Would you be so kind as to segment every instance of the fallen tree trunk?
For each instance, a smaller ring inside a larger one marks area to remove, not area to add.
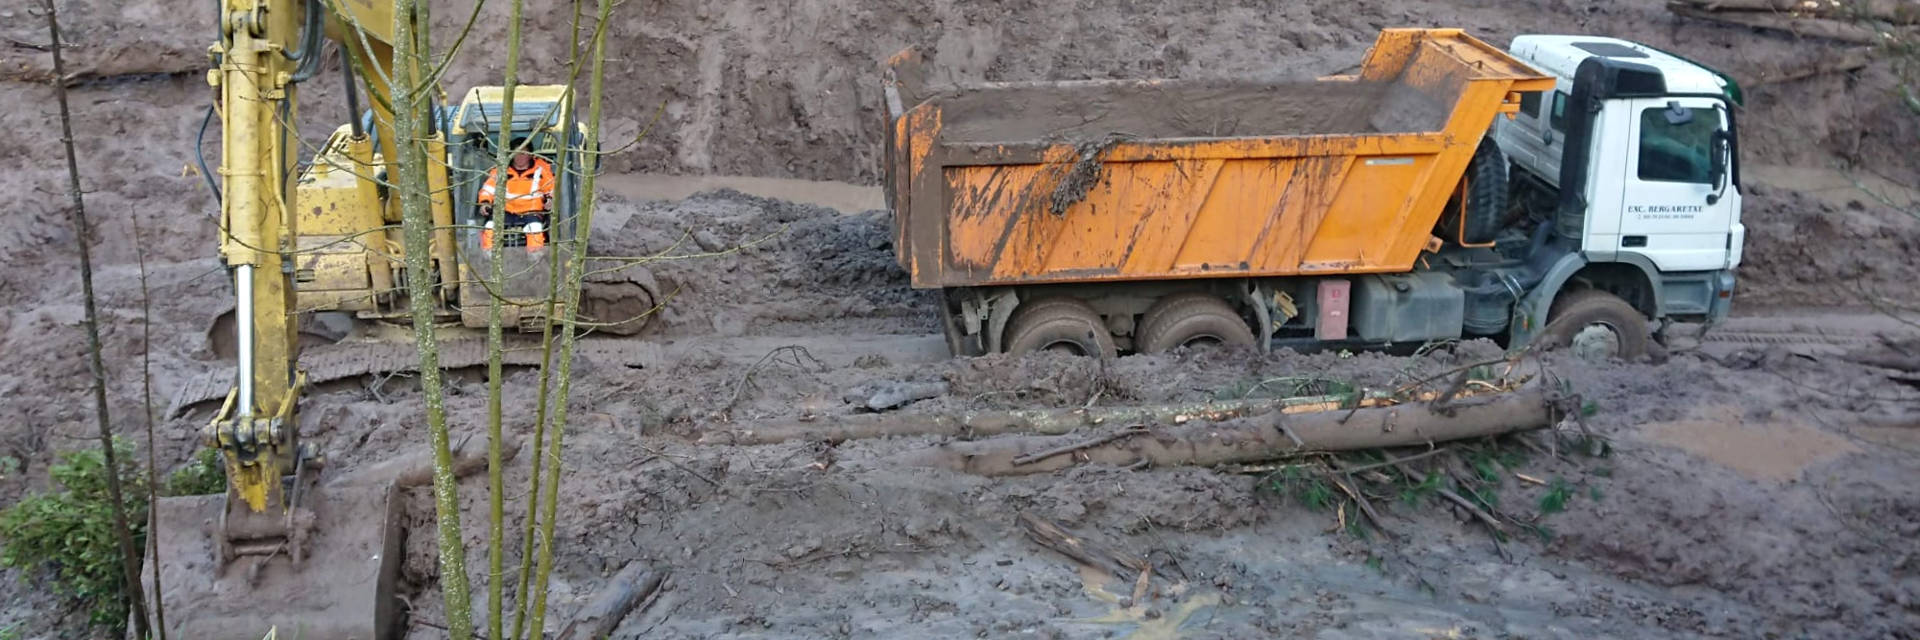
[[[934,467],[988,476],[1048,473],[1085,463],[1126,466],[1144,461],[1153,466],[1205,466],[1262,461],[1310,452],[1412,446],[1547,427],[1553,424],[1559,397],[1537,382],[1511,392],[1485,395],[1439,407],[1427,402],[1341,411],[1282,414],[1224,424],[1203,423],[1157,430],[1083,447],[1069,447],[1076,438],[1027,436],[968,442],[953,442],[896,456],[893,461],[901,465]],[[1071,455],[1055,455],[1035,460],[1029,454],[1057,450]]]
[[[1858,19],[1873,19],[1901,25],[1920,24],[1920,4],[1909,0],[1845,0],[1841,2],[1797,0],[1681,0],[1675,4],[1684,4],[1700,10],[1718,12],[1754,12],[1787,14],[1797,17],[1815,17],[1841,20]]]
[[[1866,67],[1874,59],[1875,47],[1856,47],[1843,51],[1840,55],[1812,61],[1808,63],[1780,70],[1774,73],[1760,75],[1750,80],[1741,82],[1742,86],[1750,89],[1758,86],[1785,83],[1832,73],[1846,73]]]
[[[418,449],[369,466],[339,479],[332,484],[355,486],[368,486],[391,482],[398,488],[406,488],[431,483],[434,466],[434,453],[429,449]],[[487,449],[482,446],[468,446],[472,438],[459,444],[453,451],[454,461],[453,466],[455,477],[464,477],[485,467],[487,460]],[[515,457],[520,447],[520,439],[509,437],[502,444],[502,461],[509,461]]]
[[[1878,30],[1866,25],[1824,18],[1800,18],[1789,15],[1750,11],[1713,11],[1687,2],[1670,2],[1667,6],[1670,12],[1680,16],[1740,26],[1773,30],[1797,35],[1819,37],[1844,42],[1870,45],[1887,43],[1890,39],[1900,40],[1908,34],[1905,30],[1884,35]]]
[[[558,640],[595,640],[608,638],[623,620],[642,602],[659,588],[665,575],[640,562],[630,562],[586,605],[582,608],[558,635]]]
[[[1195,420],[1216,421],[1275,412],[1319,411],[1344,408],[1351,396],[1318,396],[1301,398],[1243,400],[1174,405],[976,412],[941,414],[867,414],[765,423],[755,427],[708,432],[699,439],[700,444],[752,445],[799,440],[840,442],[846,440],[901,436],[938,435],[966,439],[1013,433],[1064,434],[1081,428],[1110,424],[1153,424],[1176,425]],[[1375,406],[1389,403],[1388,393],[1376,391],[1361,401],[1361,406]]]

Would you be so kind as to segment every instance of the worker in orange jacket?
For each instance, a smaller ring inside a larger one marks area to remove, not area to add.
[[[508,229],[522,229],[526,235],[526,244],[529,250],[537,249],[545,245],[545,229],[556,183],[553,166],[549,161],[524,150],[516,153],[510,163],[505,184],[505,216]],[[489,170],[488,178],[480,190],[479,201],[488,220],[482,233],[482,248],[491,249],[493,232],[491,219],[499,185],[499,167]]]

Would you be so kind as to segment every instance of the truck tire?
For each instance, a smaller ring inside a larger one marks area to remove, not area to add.
[[[1548,321],[1538,339],[1539,346],[1546,350],[1565,349],[1582,360],[1597,361],[1610,359],[1633,360],[1646,354],[1649,337],[1647,318],[1631,305],[1613,294],[1593,289],[1582,289],[1564,293],[1551,305]]]
[[[1113,339],[1099,315],[1085,302],[1069,297],[1054,297],[1024,303],[1017,307],[1009,321],[1003,343],[1003,351],[1013,355],[1042,351],[1057,351],[1103,358],[1113,358],[1118,354]]]
[[[1456,237],[1467,244],[1483,244],[1494,240],[1504,223],[1508,207],[1509,191],[1508,161],[1492,136],[1483,137],[1470,163],[1465,177],[1468,188],[1465,206],[1461,214],[1462,219],[1455,222]]]
[[[1172,295],[1157,302],[1144,316],[1137,336],[1137,350],[1142,353],[1160,353],[1184,346],[1206,344],[1241,346],[1254,346],[1256,341],[1248,325],[1233,308],[1216,296],[1203,293],[1186,293]]]

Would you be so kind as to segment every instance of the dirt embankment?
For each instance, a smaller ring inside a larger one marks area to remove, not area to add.
[[[715,192],[677,203],[608,201],[609,253],[719,254],[655,264],[677,296],[656,335],[686,355],[645,369],[587,362],[581,368],[556,600],[563,611],[624,561],[642,559],[677,571],[669,594],[621,635],[875,637],[1033,634],[1077,638],[1152,622],[1114,607],[1121,586],[1095,585],[1019,536],[1010,516],[1026,508],[1155,556],[1189,587],[1156,596],[1155,620],[1188,622],[1198,637],[1441,635],[1902,637],[1920,631],[1910,556],[1918,513],[1911,428],[1891,419],[1910,409],[1914,393],[1862,367],[1777,346],[1722,361],[1683,353],[1668,365],[1620,365],[1569,377],[1600,409],[1593,425],[1617,444],[1607,462],[1533,459],[1524,470],[1587,490],[1567,513],[1541,517],[1557,534],[1551,542],[1509,541],[1504,560],[1480,531],[1437,508],[1391,510],[1409,536],[1399,548],[1325,535],[1327,518],[1281,501],[1254,477],[1204,470],[1094,470],[994,481],[872,464],[931,440],[712,448],[689,443],[703,431],[766,419],[849,413],[848,392],[879,382],[947,383],[950,392],[911,408],[922,411],[1194,400],[1283,376],[1335,373],[1368,381],[1455,363],[1455,357],[1189,355],[1124,359],[1102,378],[1084,362],[1046,357],[945,361],[902,346],[936,330],[925,303],[892,263],[885,219]],[[619,141],[662,114],[653,135],[611,161],[612,169],[877,181],[879,60],[908,44],[929,48],[934,68],[976,79],[1220,77],[1284,80],[1346,70],[1382,26],[1461,26],[1495,43],[1520,32],[1575,32],[1630,36],[1745,75],[1783,67],[1829,45],[1671,19],[1655,0],[1587,6],[1501,0],[1485,3],[1111,3],[675,2],[624,5],[613,43],[608,134]],[[202,78],[211,4],[70,1],[75,67],[109,77],[75,87],[74,114],[90,206],[115,423],[130,435],[140,427],[141,311],[135,255],[150,259],[155,389],[218,366],[204,334],[229,292],[212,255],[214,202],[193,164],[208,92]],[[82,446],[91,427],[71,231],[59,214],[65,180],[49,90],[19,81],[44,67],[44,52],[8,47],[0,87],[0,126],[24,136],[0,189],[29,196],[0,215],[0,347],[22,366],[0,376],[0,451],[23,468],[0,479],[0,502],[42,484],[51,451]],[[1764,305],[1835,305],[1855,299],[1846,282],[1912,298],[1917,225],[1887,209],[1754,184],[1742,300]],[[1846,162],[1910,180],[1915,122],[1893,96],[1891,74],[1881,66],[1754,89],[1741,119],[1744,162],[1823,168]],[[348,471],[419,442],[416,395],[401,378],[335,383],[309,397],[302,428]],[[58,604],[5,579],[0,629],[19,621],[28,637],[76,631]],[[490,80],[502,19],[492,4],[448,80],[452,90]],[[527,73],[554,79],[565,51],[565,9],[535,12]],[[407,571],[426,622],[437,606],[429,537],[413,538]],[[317,136],[343,117],[335,82],[317,81],[306,94],[305,132]],[[185,460],[206,408],[161,425],[162,464]],[[463,373],[450,403],[458,430],[478,428],[484,385]],[[821,361],[750,370],[761,352],[788,344],[810,347]],[[28,9],[4,9],[0,35],[28,43],[45,41]],[[435,5],[437,35],[447,43],[469,4]],[[1545,489],[1517,481],[1502,503],[1523,514]],[[511,373],[509,406],[525,406],[531,373]],[[462,487],[470,515],[484,503],[479,485]],[[430,504],[416,496],[411,524],[425,523]]]
[[[633,136],[658,115],[658,127],[635,150],[612,159],[612,170],[781,176],[872,183],[878,180],[879,63],[908,45],[929,51],[929,69],[954,78],[1001,80],[1176,77],[1293,80],[1346,71],[1357,63],[1379,28],[1409,26],[1460,27],[1495,44],[1521,33],[1580,33],[1628,37],[1689,56],[1746,79],[1760,78],[1839,51],[1842,45],[1675,18],[1656,0],[1578,6],[1511,0],[1463,4],[1431,0],[1403,3],[1298,2],[1275,6],[1221,1],[1179,4],[1071,2],[871,2],[823,0],[770,4],[745,0],[714,2],[672,1],[620,8],[610,43],[608,134],[615,139]],[[1825,75],[1751,89],[1741,144],[1749,162],[1828,167],[1838,160],[1907,178],[1919,167],[1904,146],[1917,129],[1893,89],[1896,81],[1882,62],[1858,73]],[[67,1],[73,69],[97,75],[171,74],[166,81],[199,88],[213,29],[211,3]],[[487,6],[446,79],[450,92],[495,81],[500,71],[499,44],[504,42],[505,6]],[[563,78],[571,11],[555,7],[529,12],[524,79]],[[460,1],[434,4],[435,34],[441,47],[451,45],[474,5]],[[0,66],[25,79],[49,66],[44,52],[25,47],[0,49]],[[0,26],[0,35],[28,44],[44,41],[44,27],[23,7]],[[305,88],[326,115],[309,123],[339,122],[338,82],[319,81]],[[175,144],[153,150],[177,154]]]

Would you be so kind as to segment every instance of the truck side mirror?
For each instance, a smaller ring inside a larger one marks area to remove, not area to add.
[[[1706,199],[1708,205],[1716,204],[1725,190],[1731,147],[1731,137],[1728,131],[1722,130],[1716,130],[1712,135],[1710,145],[1709,162],[1710,180],[1714,190]]]

